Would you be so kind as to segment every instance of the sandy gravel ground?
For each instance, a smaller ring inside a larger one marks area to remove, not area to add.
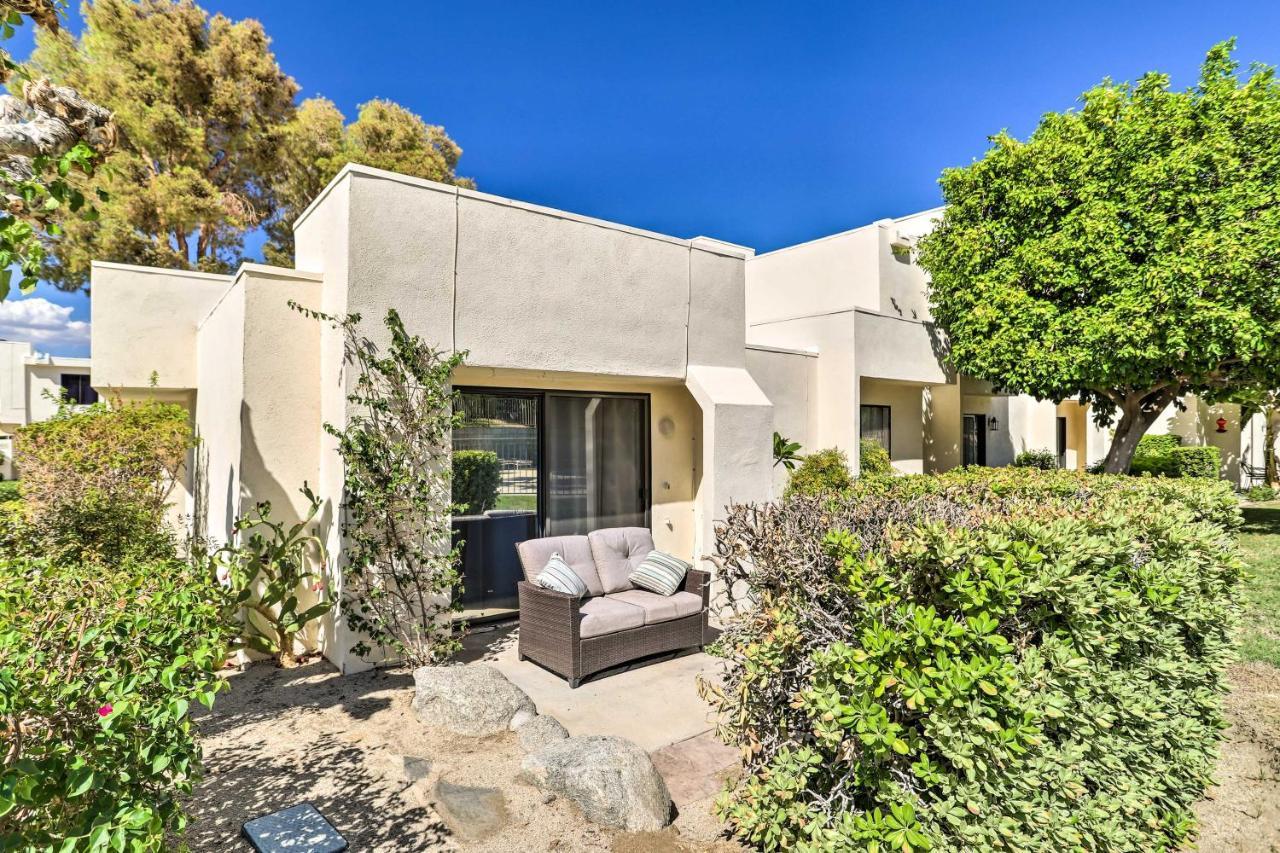
[[[1280,850],[1280,671],[1263,663],[1241,663],[1228,674],[1233,690],[1225,699],[1231,727],[1222,746],[1217,773],[1218,783],[1195,808],[1200,824],[1199,849],[1203,851],[1248,851],[1254,853]]]
[[[411,711],[412,681],[407,671],[374,672],[342,678],[328,663],[317,662],[288,671],[264,663],[229,677],[233,689],[219,695],[214,711],[199,718],[207,773],[188,806],[192,819],[186,837],[195,853],[229,853],[251,849],[238,835],[242,821],[301,802],[312,802],[350,842],[352,851],[464,850],[469,851],[616,851],[623,853],[726,851],[741,849],[717,838],[721,826],[709,813],[711,799],[684,807],[673,826],[661,833],[635,834],[613,832],[586,821],[574,805],[560,798],[545,804],[542,792],[516,780],[523,755],[513,734],[475,740],[431,731],[416,720]],[[500,789],[505,800],[506,819],[501,829],[485,838],[466,838],[468,828],[452,824],[433,807],[435,786],[441,777],[451,784]]]

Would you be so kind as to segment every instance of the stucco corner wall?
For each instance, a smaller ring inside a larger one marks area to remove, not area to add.
[[[745,368],[689,365],[686,384],[702,411],[702,477],[697,496],[699,534],[695,551],[702,558],[714,553],[714,521],[723,517],[725,507],[732,503],[760,503],[773,499],[772,452],[773,406]]]
[[[197,360],[196,329],[230,287],[232,277],[94,262],[91,274],[91,348],[93,360],[93,383],[97,389],[150,387],[153,373],[159,389],[191,389],[197,386]]]

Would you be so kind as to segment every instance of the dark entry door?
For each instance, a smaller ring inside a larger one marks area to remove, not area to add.
[[[968,466],[986,466],[986,416],[978,414],[965,414],[963,418],[963,465]]]
[[[1057,417],[1056,422],[1056,441],[1057,463],[1058,468],[1063,469],[1067,468],[1067,419],[1064,417]]]

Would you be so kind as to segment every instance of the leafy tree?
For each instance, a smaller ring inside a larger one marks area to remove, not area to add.
[[[422,118],[394,102],[376,99],[361,105],[357,119],[347,126],[343,115],[331,100],[314,97],[303,102],[284,130],[282,155],[279,166],[271,175],[271,186],[279,202],[277,214],[265,225],[270,241],[263,247],[267,262],[282,266],[292,266],[294,249],[292,223],[346,163],[357,163],[437,181],[473,188],[475,183],[454,173],[463,150],[448,136],[443,127],[427,124]]]
[[[20,95],[0,95],[0,241],[0,301],[11,291],[12,267],[17,266],[21,274],[19,285],[24,294],[35,288],[45,257],[45,242],[56,239],[61,230],[56,220],[68,216],[85,220],[96,219],[96,209],[68,179],[72,173],[91,175],[98,155],[110,150],[116,138],[111,112],[87,100],[72,89],[51,85],[48,80],[34,79],[0,47],[0,82],[9,82]],[[8,40],[27,17],[50,32],[58,32],[62,0],[3,0],[0,4],[0,40]]]
[[[81,6],[86,26],[78,41],[63,33],[41,32],[30,64],[34,69],[113,110],[124,136],[118,151],[87,185],[110,192],[98,222],[85,223],[69,217],[60,223],[66,232],[44,269],[44,277],[63,289],[76,290],[86,283],[93,258],[170,267],[227,271],[239,260],[244,232],[272,214],[275,202],[264,181],[279,161],[284,123],[293,115],[297,84],[280,69],[261,24],[253,19],[234,22],[219,14],[211,16],[191,0],[99,0]]]
[[[1243,388],[1280,386],[1280,90],[1271,67],[1256,66],[1242,83],[1229,41],[1209,51],[1197,86],[1172,92],[1168,75],[1151,72],[1132,85],[1106,81],[1085,93],[1079,110],[1047,114],[1025,143],[1001,132],[981,161],[945,171],[940,181],[948,207],[938,228],[920,242],[919,260],[932,277],[933,316],[948,334],[952,366],[1009,390],[1058,401],[1077,396],[1092,406],[1099,425],[1117,424],[1104,467],[1110,473],[1126,471],[1138,440],[1166,407],[1188,392],[1219,400]]]

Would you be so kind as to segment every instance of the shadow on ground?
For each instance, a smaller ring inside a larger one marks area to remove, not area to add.
[[[234,851],[251,849],[239,836],[242,821],[304,802],[311,802],[350,843],[352,850],[434,850],[448,845],[448,832],[431,810],[403,794],[410,782],[388,771],[396,757],[361,742],[362,721],[391,707],[393,692],[411,690],[412,680],[407,673],[371,672],[342,678],[328,663],[318,662],[286,671],[264,662],[229,678],[232,689],[219,695],[214,710],[197,718],[205,759],[205,776],[188,806],[191,822],[185,838],[194,851]]]

